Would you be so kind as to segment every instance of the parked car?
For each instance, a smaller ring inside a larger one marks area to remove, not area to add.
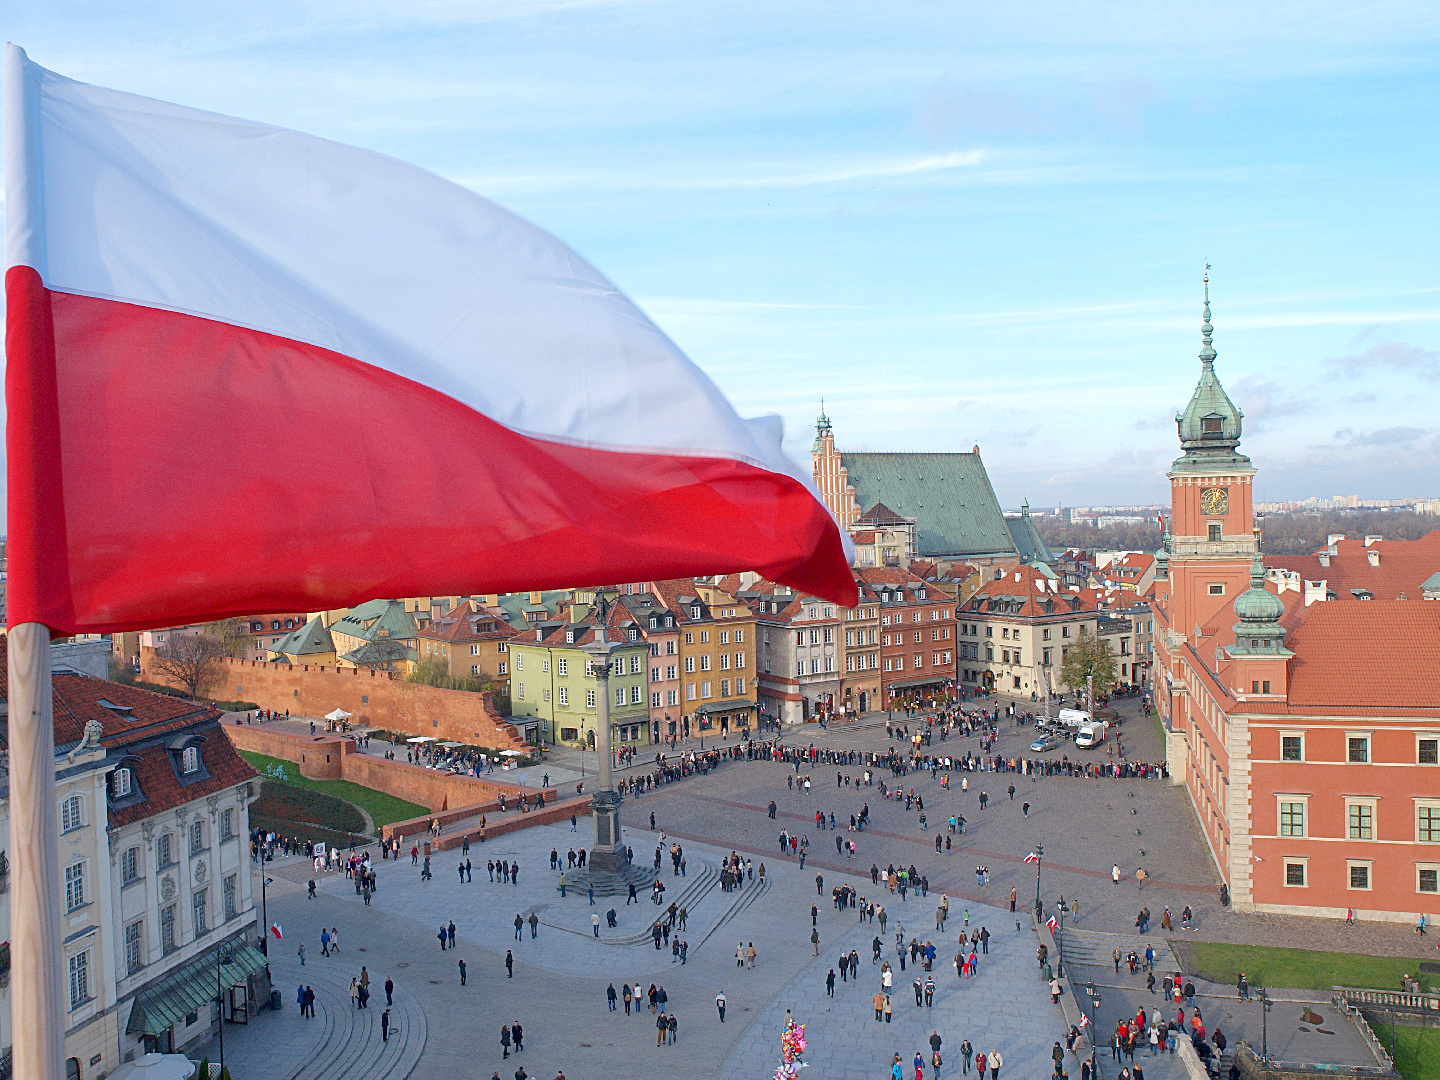
[[[1029,749],[1033,752],[1039,753],[1048,751],[1058,746],[1061,740],[1060,737],[1054,734],[1046,734],[1036,740],[1030,745]]]

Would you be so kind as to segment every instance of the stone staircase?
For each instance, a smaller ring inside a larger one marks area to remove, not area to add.
[[[302,967],[295,956],[281,955],[282,950],[272,948],[270,959],[273,986],[281,992],[282,1008],[278,1013],[267,1009],[257,1014],[246,1027],[227,1026],[226,1062],[236,1080],[407,1080],[418,1064],[428,1036],[426,1019],[417,999],[402,986],[395,989],[389,1042],[381,1042],[380,1019],[384,1009],[383,978],[372,982],[370,1008],[363,1010],[351,1008],[348,985],[363,961],[347,958],[338,962],[318,956]],[[310,986],[316,993],[316,1018],[301,1019],[294,991],[300,983]]]
[[[1113,951],[1118,947],[1122,956],[1122,970],[1127,970],[1123,959],[1132,948],[1142,959],[1147,945],[1154,947],[1157,977],[1179,969],[1179,963],[1165,938],[1159,935],[1144,937],[1133,934],[1116,934],[1079,930],[1066,927],[1063,932],[1063,953],[1066,964],[1109,968],[1113,973]]]
[[[687,918],[693,916],[701,901],[720,884],[721,873],[718,864],[689,855],[687,859],[687,875],[679,880],[683,883],[677,893],[673,889],[674,875],[662,878],[670,887],[664,895],[665,904],[657,906],[651,903],[648,888],[639,890],[640,901],[650,916],[645,930],[619,937],[602,936],[601,940],[605,945],[632,946],[648,943],[653,939],[648,927],[662,916],[671,902],[687,910]],[[587,932],[578,931],[542,920],[545,925],[581,936],[590,936]]]

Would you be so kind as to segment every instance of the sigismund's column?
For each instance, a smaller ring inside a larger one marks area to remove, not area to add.
[[[623,798],[613,789],[611,735],[609,715],[609,680],[613,651],[622,643],[606,641],[604,627],[595,629],[595,640],[582,648],[590,661],[596,681],[596,743],[598,762],[598,787],[591,804],[595,833],[595,842],[589,856],[590,873],[619,873],[629,866],[621,836],[619,810]]]

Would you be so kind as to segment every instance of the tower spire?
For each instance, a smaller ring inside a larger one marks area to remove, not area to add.
[[[1202,333],[1202,350],[1199,356],[1205,369],[1210,369],[1217,354],[1213,348],[1212,341],[1213,327],[1211,323],[1211,316],[1208,291],[1208,272],[1211,266],[1207,261],[1203,278],[1204,292],[1203,320],[1201,329]]]

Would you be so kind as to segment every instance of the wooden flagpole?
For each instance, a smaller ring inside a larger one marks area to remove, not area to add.
[[[13,878],[10,894],[12,992],[13,1074],[26,1080],[64,1080],[64,1042],[66,1025],[57,850],[58,835],[49,628],[34,622],[17,625],[8,634],[8,697],[10,844]]]

